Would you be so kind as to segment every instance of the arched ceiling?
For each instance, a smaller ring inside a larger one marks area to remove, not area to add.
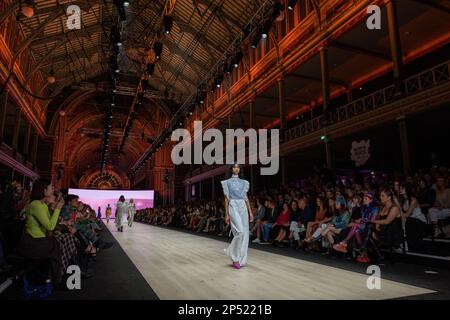
[[[35,72],[41,71],[45,77],[53,70],[58,81],[46,87],[52,93],[58,92],[73,85],[92,80],[108,73],[108,58],[110,54],[109,41],[112,25],[118,24],[118,13],[113,0],[35,0],[36,6],[35,15],[29,18],[20,15],[20,23],[24,33],[29,42],[29,49],[37,62],[28,76],[28,81]],[[173,26],[170,34],[162,34],[163,50],[162,58],[156,65],[155,73],[150,82],[151,88],[179,103],[193,91],[198,83],[207,75],[210,69],[221,57],[223,53],[264,0],[169,0],[175,4],[172,14],[173,18]],[[121,71],[119,79],[133,87],[133,82],[141,75],[141,65],[135,60],[144,52],[148,52],[157,31],[159,22],[167,0],[129,0],[130,4],[126,9],[127,20],[121,23],[121,31],[123,45],[119,57],[119,63]],[[66,10],[69,5],[78,5],[81,10],[81,28],[77,30],[68,30],[67,25],[68,16]]]
[[[53,72],[57,81],[52,84],[47,83],[42,86],[38,95],[55,97],[45,103],[46,128],[49,135],[56,135],[61,112],[65,112],[67,121],[65,157],[80,173],[99,164],[104,122],[107,112],[105,93],[108,89],[108,80],[112,71],[109,65],[112,49],[110,42],[112,26],[119,26],[122,44],[118,57],[120,71],[117,75],[117,89],[108,163],[116,165],[118,170],[126,173],[159,134],[168,120],[186,98],[194,92],[234,39],[265,0],[130,0],[126,12],[126,20],[121,19],[114,0],[35,0],[35,14],[31,17],[19,16],[19,23],[26,39],[24,43],[36,62],[27,74],[25,82],[31,81],[34,74],[41,73],[45,79]],[[121,155],[118,150],[142,73],[142,55],[149,56],[152,52],[154,40],[157,35],[163,44],[163,52],[145,92],[144,109],[139,111]],[[68,15],[67,11],[68,5],[78,5],[81,10],[81,29],[69,30],[67,26]],[[172,4],[173,27],[170,34],[158,33],[163,13],[168,3]],[[18,14],[18,1],[12,1],[8,10],[12,14]]]

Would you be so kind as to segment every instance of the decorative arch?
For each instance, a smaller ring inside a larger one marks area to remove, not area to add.
[[[102,172],[98,170],[95,170],[85,175],[80,179],[78,184],[79,188],[88,189],[130,189],[130,181],[123,175],[111,169],[107,169]]]

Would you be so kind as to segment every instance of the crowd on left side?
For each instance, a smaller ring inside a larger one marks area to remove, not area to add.
[[[111,247],[113,243],[102,240],[101,232],[103,231],[100,220],[95,211],[88,205],[79,201],[79,196],[55,191],[54,187],[49,180],[40,179],[34,182],[31,190],[24,189],[18,181],[3,182],[0,191],[0,273],[16,271],[17,266],[9,261],[23,260],[21,272],[37,283],[48,284],[55,288],[65,289],[65,281],[68,266],[75,265],[80,267],[82,278],[91,277],[93,273],[90,267],[94,257],[102,251]]]

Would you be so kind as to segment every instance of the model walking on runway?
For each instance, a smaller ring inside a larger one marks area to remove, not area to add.
[[[241,170],[240,165],[236,164],[231,168],[231,178],[228,179],[221,182],[225,197],[226,224],[231,224],[231,230],[234,236],[232,241],[228,248],[225,249],[225,253],[230,257],[233,263],[232,266],[237,269],[239,269],[247,263],[247,255],[249,240],[249,221],[253,222],[253,216],[250,204],[247,197],[247,193],[249,189],[249,182],[240,178]]]
[[[105,212],[107,222],[108,224],[110,219],[111,213],[111,208],[109,203],[108,205]]]
[[[134,203],[134,199],[131,198],[129,202],[128,209],[128,225],[131,229],[134,220],[134,216],[136,212],[135,204]]]
[[[125,202],[125,197],[122,195],[121,195],[118,202],[116,206],[116,211],[115,222],[117,229],[119,232],[123,232],[123,226],[124,222],[125,214],[128,210],[128,206]]]

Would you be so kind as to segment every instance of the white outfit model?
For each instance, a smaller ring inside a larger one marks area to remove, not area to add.
[[[129,203],[128,206],[128,226],[131,228],[134,220],[134,216],[136,212],[136,209],[134,203]]]
[[[239,266],[244,266],[247,262],[247,256],[249,240],[249,213],[246,205],[247,195],[249,188],[249,182],[245,180],[241,179],[237,176],[233,175],[233,177],[221,182],[225,196],[228,200],[228,208],[231,230],[234,236],[231,243],[228,248],[224,249],[225,253],[230,257],[233,263],[239,263]]]
[[[124,202],[119,201],[116,205],[116,212],[115,223],[118,230],[119,231],[123,231],[123,225],[127,223],[123,220],[125,219],[126,220],[125,214],[127,213],[128,209],[128,205]]]

